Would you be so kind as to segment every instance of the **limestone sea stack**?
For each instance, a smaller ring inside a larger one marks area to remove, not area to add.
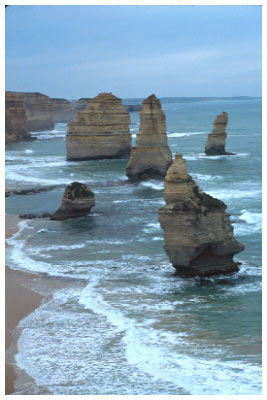
[[[27,124],[27,120],[26,113],[23,100],[24,100],[23,96],[21,93],[6,91],[5,94],[5,139],[6,143],[14,143],[14,142],[34,140],[31,135],[28,129]]]
[[[167,170],[172,162],[172,155],[167,143],[166,124],[166,120],[165,115],[162,111],[160,102],[154,94],[143,101],[140,116],[140,128],[136,138],[136,146],[132,148],[129,161],[126,169],[126,173],[130,181],[142,180],[156,178],[164,178]]]
[[[51,218],[53,220],[64,220],[70,218],[75,218],[87,215],[95,204],[95,199],[94,194],[89,187],[81,183],[77,182],[74,182],[67,186],[65,190],[60,208],[56,212]]]
[[[122,104],[120,99],[110,93],[101,93],[89,102],[84,110],[78,113],[72,122],[68,125],[66,145],[67,147],[67,160],[73,160],[75,161],[82,160],[113,158],[125,158],[129,156],[131,148],[131,136],[129,129],[130,118],[128,113]]]
[[[228,116],[227,112],[223,112],[217,116],[214,122],[213,127],[213,131],[208,136],[207,143],[206,141],[205,151],[206,155],[212,156],[217,155],[231,155],[234,153],[229,153],[225,151],[225,142],[227,134],[226,133],[226,127],[228,120]]]
[[[26,92],[22,92],[24,99],[24,104],[26,112],[27,118],[27,123],[29,131],[36,132],[46,130],[51,130],[54,128],[53,111],[53,107],[51,98],[45,95],[40,93]]]
[[[166,175],[165,182],[164,198],[167,205],[159,209],[159,221],[164,232],[164,247],[167,254],[176,271],[177,275],[188,277],[193,276],[198,276],[202,277],[220,274],[224,274],[238,271],[238,263],[233,261],[233,256],[244,249],[243,245],[237,242],[233,234],[233,228],[229,218],[229,214],[225,212],[226,206],[223,202],[201,191],[190,175],[188,175],[185,161],[179,153],[177,153],[174,162],[168,170]]]
[[[74,116],[74,109],[70,101],[67,100],[62,98],[51,98],[53,109],[53,119],[54,123],[59,122],[67,123],[71,121],[73,121],[72,120]]]

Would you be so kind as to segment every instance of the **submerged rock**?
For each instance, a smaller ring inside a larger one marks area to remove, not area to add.
[[[6,143],[12,143],[21,141],[25,141],[34,140],[29,131],[27,125],[27,120],[26,113],[24,105],[24,98],[21,93],[6,91],[5,94],[5,139]]]
[[[172,162],[172,155],[167,143],[166,124],[166,119],[161,107],[160,102],[155,95],[152,95],[143,101],[143,105],[140,114],[140,128],[136,140],[136,146],[132,148],[129,161],[126,170],[126,174],[130,180],[141,180],[155,178],[164,178],[167,170]]]
[[[229,214],[225,212],[227,206],[221,201],[201,191],[190,175],[188,175],[185,161],[179,153],[177,153],[174,162],[168,170],[166,175],[165,182],[164,198],[166,202],[165,206],[159,209],[159,221],[164,232],[165,250],[178,275],[185,276],[198,276],[202,277],[212,275],[229,273],[237,271],[239,263],[233,262],[233,256],[244,249],[243,245],[236,241],[233,232],[233,228],[230,221]]]
[[[94,194],[89,187],[81,183],[77,182],[74,182],[67,186],[65,190],[60,208],[51,217],[52,220],[64,220],[70,218],[74,218],[83,216],[87,215],[95,204],[95,199]]]
[[[27,123],[29,131],[36,132],[46,130],[51,130],[54,128],[53,111],[52,101],[51,98],[43,94],[35,92],[22,92],[24,99],[24,104],[26,112],[27,118]]]
[[[113,158],[124,158],[129,156],[131,148],[131,136],[129,132],[129,127],[130,119],[129,114],[122,104],[120,99],[109,93],[101,93],[89,102],[84,110],[78,113],[72,122],[68,126],[66,145],[67,145],[67,160],[83,160]]]
[[[215,120],[213,125],[213,129],[212,133],[209,134],[208,137],[205,147],[205,151],[206,155],[211,155],[209,156],[218,155],[232,155],[235,153],[229,153],[225,151],[225,142],[227,134],[226,133],[226,127],[228,120],[228,116],[227,112],[223,112],[217,116]]]
[[[74,109],[70,101],[67,100],[62,98],[52,98],[51,101],[52,101],[53,109],[53,119],[55,123],[58,122],[62,122],[64,123],[72,121],[72,120],[74,116]]]

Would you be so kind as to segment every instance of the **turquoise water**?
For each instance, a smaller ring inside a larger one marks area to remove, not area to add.
[[[16,361],[34,380],[34,389],[27,380],[17,386],[18,393],[44,394],[46,390],[53,394],[137,394],[261,394],[261,100],[194,102],[162,104],[167,120],[168,142],[172,153],[181,152],[187,163],[188,171],[204,191],[222,200],[227,204],[236,237],[246,248],[235,257],[242,264],[239,272],[230,276],[211,278],[203,285],[197,278],[184,280],[173,276],[174,271],[163,248],[163,233],[158,222],[158,208],[163,205],[163,182],[149,181],[138,184],[129,184],[125,175],[127,160],[110,160],[67,162],[65,144],[66,124],[56,124],[54,131],[35,134],[39,141],[9,145],[6,149],[6,188],[54,185],[65,185],[75,180],[89,184],[95,194],[96,204],[90,216],[66,221],[51,221],[46,219],[24,220],[20,223],[20,231],[10,241],[13,246],[7,252],[7,262],[13,268],[38,273],[47,282],[60,282],[36,311],[21,322],[18,328],[19,339]],[[60,206],[64,186],[42,193],[7,197],[6,212],[18,214],[52,212]],[[232,156],[205,157],[204,150],[206,139],[216,115],[226,110],[229,115],[226,150],[237,154]],[[139,113],[131,113],[131,131],[134,143],[139,124]],[[47,289],[39,283],[35,289],[44,293]]]

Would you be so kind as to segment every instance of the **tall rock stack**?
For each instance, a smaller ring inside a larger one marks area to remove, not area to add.
[[[22,141],[27,140],[33,140],[29,131],[28,132],[26,113],[23,100],[23,94],[19,93],[7,91],[5,94],[5,137],[6,143],[10,143]]]
[[[53,109],[53,117],[54,123],[58,122],[62,122],[66,123],[71,122],[74,116],[74,109],[70,101],[67,100],[62,98],[52,98],[51,101],[52,101]]]
[[[110,93],[101,93],[89,102],[84,110],[78,113],[72,122],[68,126],[66,145],[67,147],[67,160],[83,160],[113,158],[125,158],[129,156],[131,148],[131,136],[129,129],[130,118],[128,113],[122,104],[120,99]]]
[[[140,116],[140,128],[136,140],[136,146],[132,148],[130,158],[126,170],[126,174],[130,180],[142,180],[154,178],[164,178],[167,170],[172,162],[172,155],[167,143],[166,124],[166,119],[161,107],[160,102],[154,94],[143,101]]]
[[[22,92],[24,99],[24,104],[26,112],[27,118],[28,129],[32,132],[36,132],[46,130],[51,130],[54,128],[53,111],[53,107],[51,99],[47,96],[43,94],[39,93],[27,92]]]
[[[229,218],[229,214],[225,212],[226,206],[223,202],[201,191],[190,175],[188,175],[185,161],[179,153],[177,153],[174,162],[168,170],[166,175],[164,197],[166,205],[159,209],[159,221],[164,232],[165,250],[171,262],[176,269],[177,275],[188,277],[189,276],[207,276],[219,274],[224,274],[238,271],[238,263],[233,261],[233,256],[240,251],[244,250],[244,246],[237,242],[233,234],[233,228]]]
[[[223,112],[217,116],[214,122],[213,127],[213,131],[208,136],[207,143],[206,141],[205,151],[206,155],[212,156],[217,155],[230,155],[234,153],[229,153],[225,151],[225,142],[227,134],[226,133],[226,127],[228,120],[228,116],[227,112]]]

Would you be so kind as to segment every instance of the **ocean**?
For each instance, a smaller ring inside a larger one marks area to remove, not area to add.
[[[45,295],[47,299],[34,312],[21,321],[16,329],[19,344],[14,361],[27,376],[17,380],[17,394],[158,395],[238,395],[261,394],[261,202],[261,99],[225,100],[161,104],[166,116],[168,142],[172,153],[181,152],[186,161],[188,172],[205,192],[225,202],[233,224],[235,237],[245,246],[245,250],[235,256],[235,260],[242,263],[238,273],[206,279],[205,284],[198,278],[185,279],[173,276],[174,270],[163,248],[163,234],[158,221],[158,209],[164,205],[164,184],[160,181],[152,180],[134,184],[129,184],[125,172],[127,160],[66,161],[66,123],[57,123],[52,131],[33,133],[39,140],[6,145],[6,189],[18,189],[56,185],[52,190],[24,195],[12,195],[6,198],[6,213],[17,214],[55,212],[60,205],[65,186],[74,181],[88,184],[95,194],[96,204],[91,214],[83,218],[55,221],[44,219],[21,219],[18,232],[8,240],[6,262],[11,268],[38,274],[40,278],[33,289]],[[229,120],[227,128],[226,150],[237,155],[206,157],[204,151],[207,135],[211,132],[214,118],[223,111],[228,112]],[[131,113],[131,131],[134,143],[139,127],[139,113]]]

